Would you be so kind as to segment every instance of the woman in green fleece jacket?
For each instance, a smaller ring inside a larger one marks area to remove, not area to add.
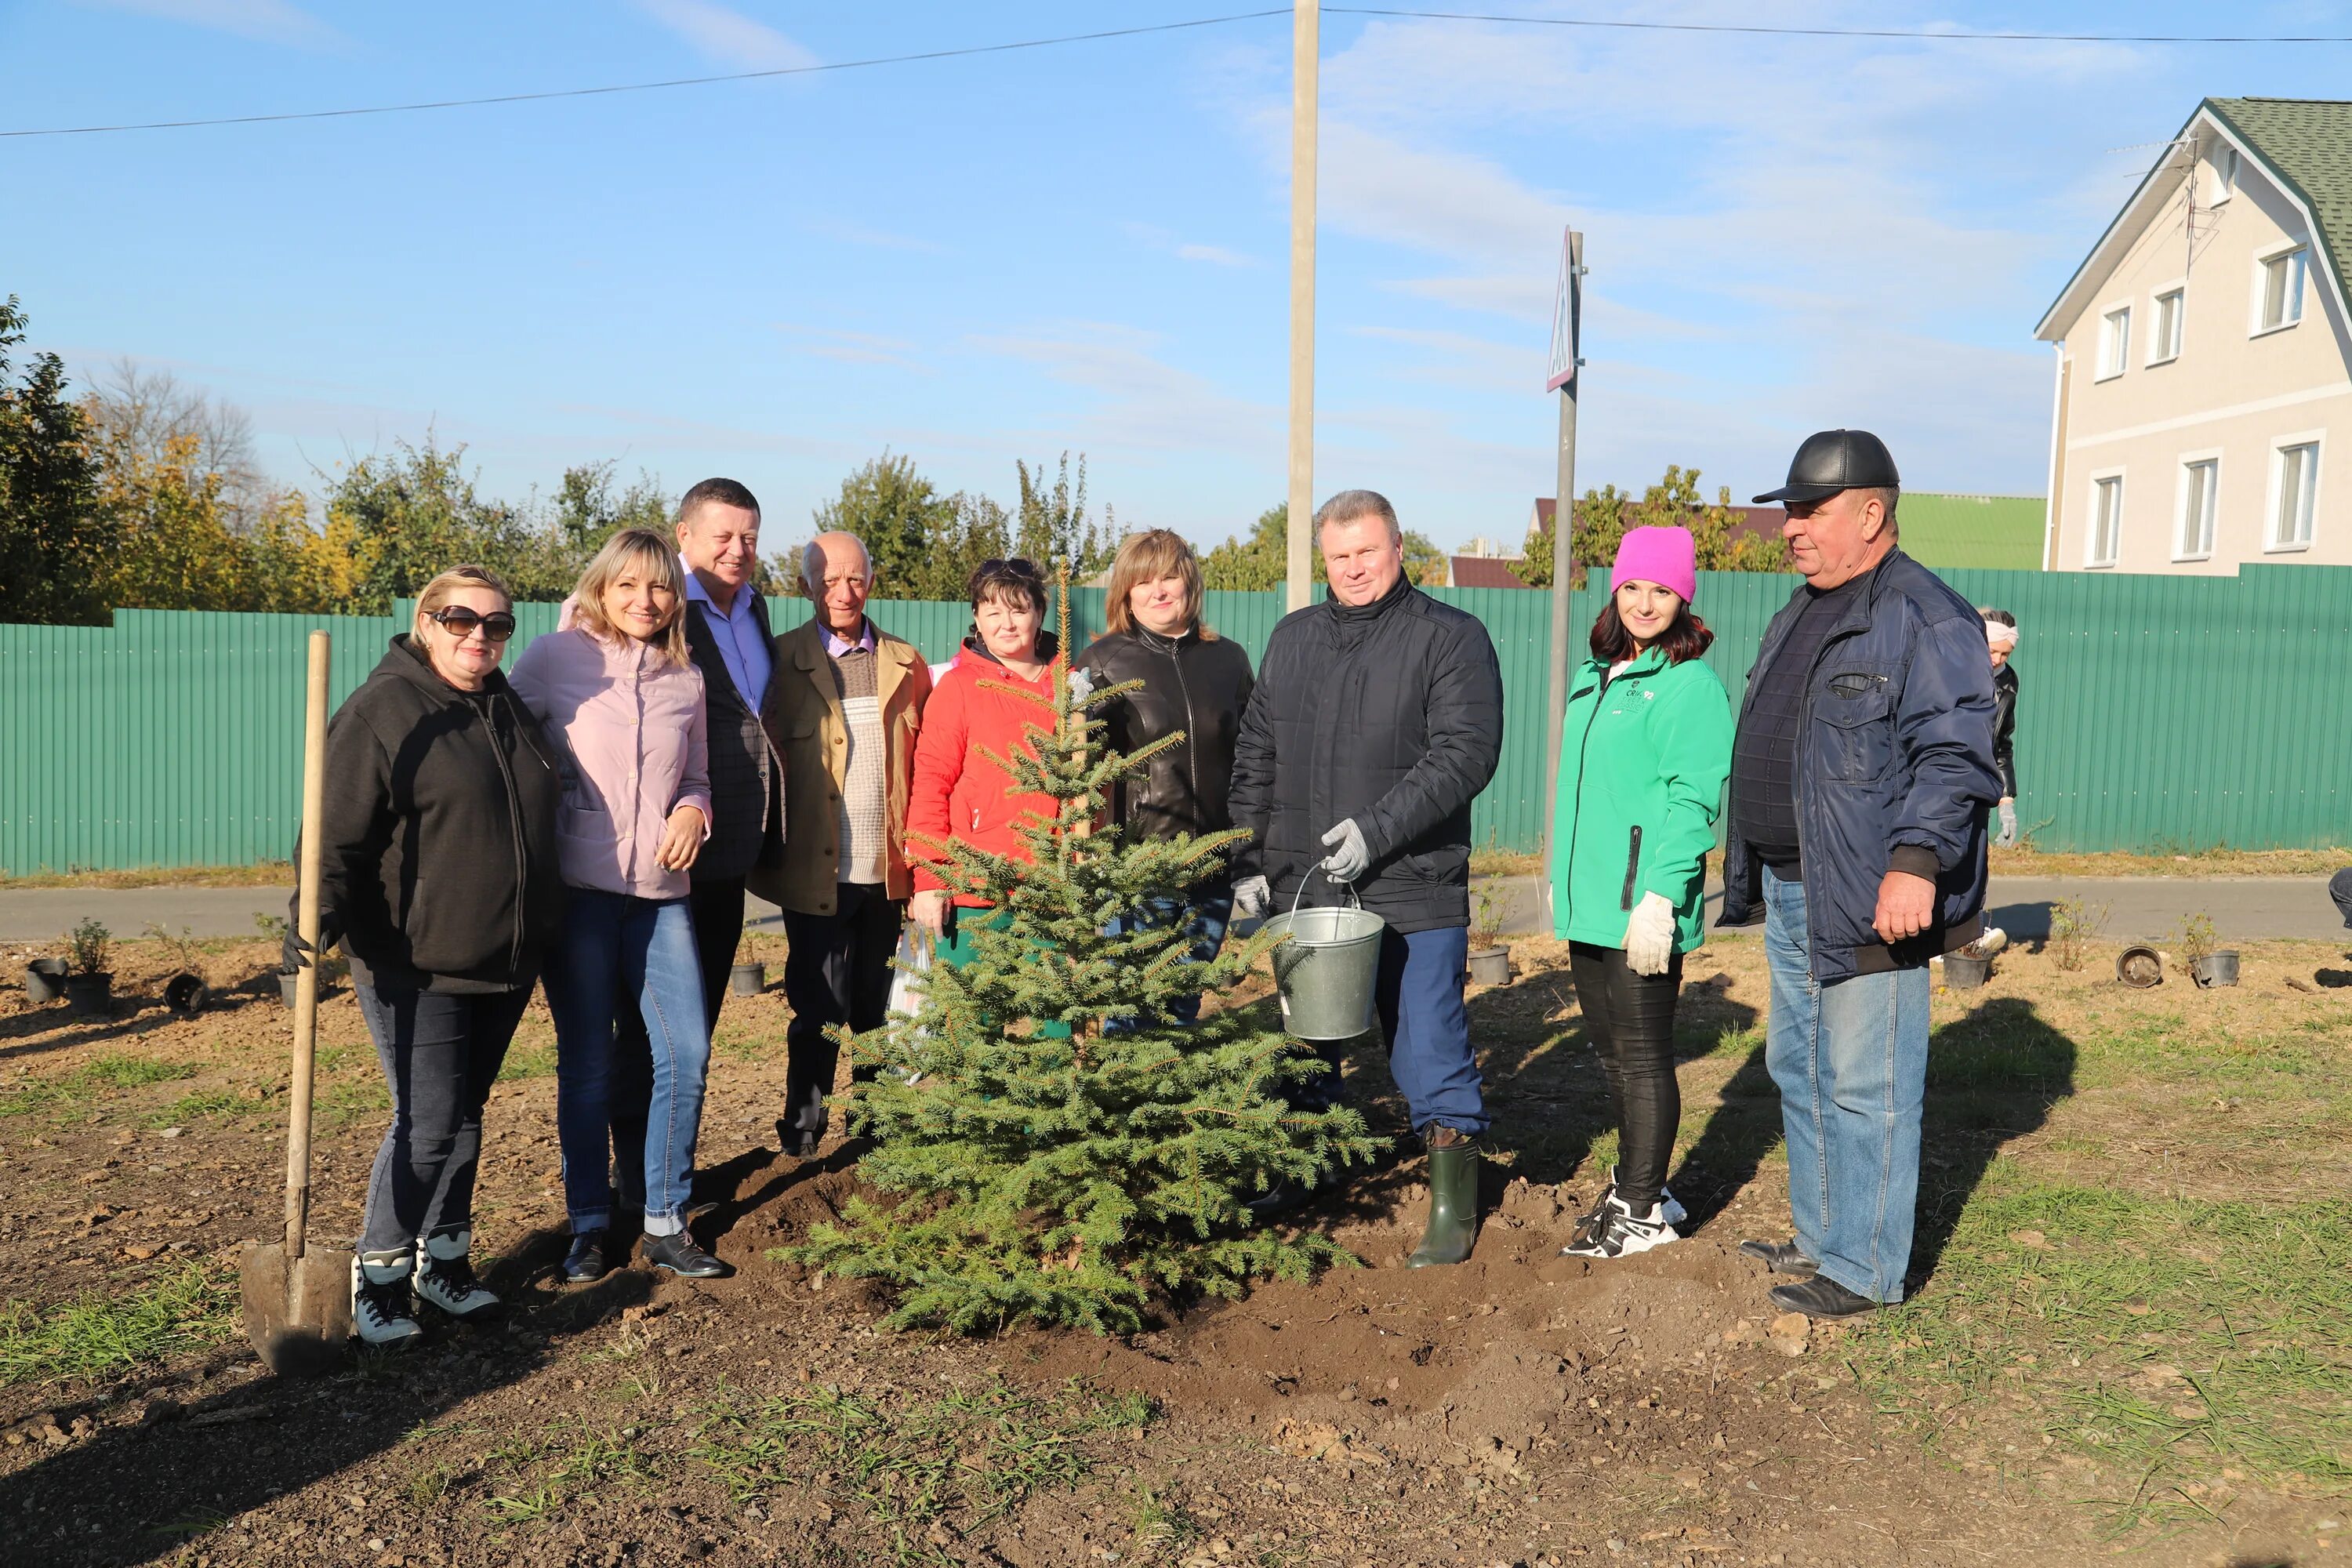
[[[1570,971],[1588,1034],[1604,1067],[1620,1137],[1619,1165],[1564,1254],[1612,1258],[1675,1241],[1686,1215],[1664,1185],[1681,1106],[1673,1058],[1673,1025],[1684,953],[1700,946],[1704,873],[1731,760],[1734,730],[1725,685],[1701,659],[1713,636],[1688,606],[1696,587],[1694,540],[1680,527],[1642,527],[1624,535],[1612,573],[1612,596],[1591,632],[1592,657],[1570,681],[1549,866],[1555,936],[1570,943]]]

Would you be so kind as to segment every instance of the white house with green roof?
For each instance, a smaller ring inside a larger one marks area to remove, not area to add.
[[[2352,262],[2352,102],[2246,98],[2205,100],[2161,154],[2041,321],[2036,334],[2057,351],[2043,566],[2049,569],[2231,575],[2242,563],[2352,563],[2352,311],[2347,311],[2347,262]]]

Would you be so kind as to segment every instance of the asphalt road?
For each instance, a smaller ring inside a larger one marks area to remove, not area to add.
[[[2126,940],[2157,940],[2175,931],[2185,917],[2201,911],[2212,921],[2218,936],[2233,940],[2294,939],[2340,942],[2352,950],[2352,938],[2326,893],[2326,878],[1994,879],[1989,917],[2016,939],[2046,936],[2053,905],[2079,897],[2092,912],[2106,910],[2105,936]],[[150,922],[199,938],[255,935],[257,915],[286,915],[289,892],[286,888],[163,888],[126,889],[52,889],[0,890],[0,942],[50,942],[77,921],[95,915],[121,939],[144,936]],[[1541,923],[1539,889],[1534,878],[1493,879],[1494,901],[1501,930],[1513,935],[1536,931]],[[758,930],[781,928],[776,909],[754,899],[746,920]],[[1720,904],[1720,889],[1709,887],[1710,920]]]

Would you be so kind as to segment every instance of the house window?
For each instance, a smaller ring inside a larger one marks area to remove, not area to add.
[[[2275,550],[2298,549],[2313,542],[2320,445],[2316,440],[2305,440],[2276,447],[2275,499],[2267,547]]]
[[[2093,514],[2086,565],[2095,567],[2115,565],[2118,555],[2123,477],[2119,474],[2098,478],[2094,480]]]
[[[2212,187],[2208,205],[2219,205],[2229,200],[2233,194],[2238,175],[2240,154],[2235,147],[2222,146],[2216,149],[2212,158]]]
[[[2201,458],[2184,463],[2182,472],[2179,522],[2175,559],[2186,561],[2209,558],[2212,550],[2218,489],[2218,458]]]
[[[2299,246],[2257,260],[2257,332],[2270,331],[2294,325],[2302,318],[2308,247]]]
[[[2155,314],[2149,361],[2150,364],[2166,363],[2178,357],[2180,352],[2182,335],[2184,289],[2175,288],[2157,295],[2154,301]]]
[[[2105,380],[2122,374],[2127,364],[2130,316],[2129,306],[2109,310],[2102,315],[2098,380]]]

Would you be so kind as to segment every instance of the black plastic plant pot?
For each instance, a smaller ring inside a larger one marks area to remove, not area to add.
[[[66,998],[73,1014],[78,1017],[95,1018],[108,1016],[112,1011],[110,989],[112,976],[110,973],[68,974],[63,984]]]
[[[730,970],[730,993],[736,995],[754,995],[761,994],[765,988],[765,965],[761,963],[743,963],[734,964]]]
[[[1991,969],[1991,960],[1988,957],[1969,957],[1955,952],[1944,955],[1943,967],[1946,984],[1949,989],[1959,990],[1980,988],[1988,982]]]
[[[173,975],[164,984],[163,996],[166,1005],[174,1014],[192,1018],[207,1005],[210,996],[209,987],[202,977],[193,973],[184,972]]]

